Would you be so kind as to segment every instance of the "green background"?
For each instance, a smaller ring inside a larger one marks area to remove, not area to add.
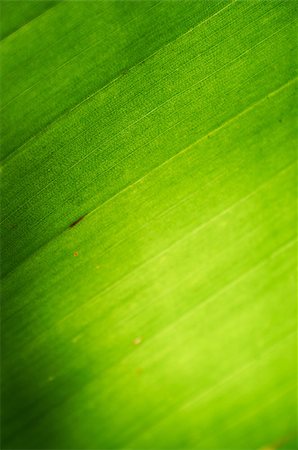
[[[289,0],[33,1],[2,1],[0,54],[2,75],[0,116],[1,128],[2,412],[2,449],[266,450],[297,448],[297,397],[296,224],[297,94],[296,1]]]

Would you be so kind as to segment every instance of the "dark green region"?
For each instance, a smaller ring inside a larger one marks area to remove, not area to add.
[[[1,329],[2,413],[2,449],[20,450],[262,450],[297,449],[297,245],[297,11],[295,0],[174,0],[149,1],[119,0],[44,2],[2,0],[0,55],[2,74],[0,114],[1,130],[1,221],[2,325]]]

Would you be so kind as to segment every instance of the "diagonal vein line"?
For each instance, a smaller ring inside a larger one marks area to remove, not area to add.
[[[77,109],[82,105],[87,102],[102,91],[106,90],[110,86],[124,76],[121,74],[115,78],[102,87],[97,90],[81,101],[76,105],[72,107],[63,113],[59,116],[52,122],[46,126],[41,130],[29,139],[19,147],[14,150],[6,157],[0,163],[4,163],[16,154],[20,154],[19,153],[26,145],[37,137],[43,134],[50,128],[60,121],[65,117]],[[141,65],[148,60],[152,58],[169,46],[174,44],[174,43],[200,26],[233,4],[239,0],[231,0],[233,1],[206,19],[195,26],[191,28],[186,32],[169,42],[147,57],[130,68],[129,72]]]
[[[203,223],[199,225],[189,232],[185,234],[180,238],[176,240],[171,244],[165,248],[160,252],[146,259],[146,260],[114,282],[105,288],[96,293],[94,296],[87,300],[84,304],[77,308],[64,318],[63,321],[72,316],[74,312],[75,312],[89,303],[96,303],[96,299],[101,296],[109,292],[122,283],[125,279],[129,278],[149,264],[157,260],[177,246],[186,241],[191,237],[196,235],[209,225],[216,221],[229,212],[246,201],[273,181],[276,177],[289,170],[289,168],[295,165],[296,161],[291,163],[268,179],[254,190],[245,196],[235,202],[214,216]]]
[[[193,90],[196,86],[212,77],[214,75],[219,72],[226,67],[229,66],[240,58],[247,53],[258,46],[265,41],[269,39],[281,31],[285,28],[289,26],[288,24],[273,33],[257,43],[257,44],[251,47],[213,72],[207,76],[201,79],[186,89],[175,94],[171,97],[165,101],[155,107],[148,112],[144,115],[116,134],[118,135],[130,128],[145,118],[149,116],[154,112],[173,100],[173,98],[180,96],[185,93]],[[91,151],[82,158],[77,161],[72,165],[68,167],[66,171],[70,170],[79,164],[97,151],[94,149]],[[92,125],[96,125],[95,121]],[[89,128],[92,129],[92,126]],[[54,179],[52,182],[56,180]]]
[[[259,412],[269,407],[268,406],[273,404],[290,393],[294,395],[297,394],[297,388],[296,384],[295,387],[291,385],[291,387],[284,389],[274,396],[269,397],[267,401],[263,402],[247,414],[243,414],[242,416],[232,423],[227,426],[228,431],[229,430],[237,428],[241,423],[245,422],[252,417],[256,416]],[[284,445],[289,443],[291,440],[296,438],[297,434],[295,428],[292,433],[279,440],[275,445],[275,449],[280,448],[278,449],[284,448]],[[285,338],[280,340],[285,340],[297,334],[295,331],[288,334]],[[273,450],[272,446],[270,450]]]
[[[116,197],[126,191],[130,189],[137,184],[141,182],[145,179],[150,176],[156,171],[158,171],[163,167],[169,164],[176,158],[187,152],[192,148],[197,145],[198,145],[207,140],[208,136],[212,136],[231,124],[242,116],[246,114],[257,106],[263,102],[269,97],[275,96],[281,91],[285,89],[296,81],[296,77],[295,79],[289,81],[274,91],[271,92],[261,99],[257,101],[239,113],[228,120],[224,122],[216,128],[210,131],[200,138],[188,146],[184,148],[171,157],[166,160],[159,165],[155,167],[133,183],[121,190],[113,196],[111,197],[88,213],[88,215],[94,213],[102,206],[111,201]],[[113,166],[111,169],[115,167]]]
[[[246,279],[246,277],[258,270],[266,264],[269,260],[274,258],[281,254],[285,251],[289,249],[298,239],[295,237],[279,247],[263,258],[256,264],[244,271],[230,282],[222,287],[199,303],[191,308],[166,326],[149,337],[146,341],[145,345],[149,342],[156,340],[161,335],[167,332],[177,325],[177,323],[182,322],[187,320],[189,316],[204,308],[209,304],[213,302],[221,295],[228,291],[240,282]],[[106,371],[120,364],[128,358],[134,352],[132,351],[113,364],[105,368],[105,372]],[[175,287],[176,289],[179,285],[179,282]],[[161,298],[164,296],[160,296],[157,298]]]
[[[112,138],[108,139],[101,143],[101,145],[105,144],[109,142],[119,135],[150,115],[157,110],[169,102],[174,98],[194,89],[196,86],[210,78],[215,74],[219,72],[223,69],[239,59],[245,54],[251,51],[251,50],[259,45],[288,26],[288,24],[276,31],[242,53],[207,76],[197,82],[190,87],[183,91],[179,92],[160,104],[132,123],[120,131],[115,135]],[[20,210],[30,202],[34,198],[38,196],[58,179],[60,178],[66,173],[93,154],[97,150],[97,146],[96,148],[92,150],[83,157],[70,166],[63,172],[55,178],[50,181],[42,188],[14,211],[7,215],[0,223],[1,224],[7,220],[14,214]],[[75,139],[81,134],[87,131],[93,127],[96,123],[95,121],[87,130],[85,129],[73,138]],[[104,173],[114,168],[119,162],[115,165],[100,174]],[[135,152],[133,151],[126,155],[123,160]],[[65,144],[58,150],[61,150],[66,144]],[[83,186],[80,190],[81,190],[85,187]],[[232,88],[231,92],[234,90]]]
[[[160,252],[148,258],[130,271],[117,280],[96,293],[83,304],[76,308],[69,314],[62,319],[61,322],[66,320],[83,307],[90,303],[96,303],[96,299],[100,296],[105,295],[119,285],[126,279],[132,276],[139,271],[143,269],[145,266],[158,259],[171,250],[199,232],[238,206],[246,201],[273,181],[274,178],[289,170],[289,168],[296,164],[296,161],[289,164],[264,182],[251,192],[235,202],[206,221],[200,224],[192,230],[174,241]],[[5,319],[3,319],[4,324],[7,320],[8,321],[25,308],[28,306],[25,304]],[[155,219],[153,218],[149,223]],[[103,252],[103,255],[107,252]]]
[[[159,420],[154,421],[145,432],[138,433],[136,438],[134,438],[132,442],[134,442],[141,437],[146,435],[149,432],[164,422],[175,413],[188,408],[192,405],[201,401],[217,395],[217,391],[221,391],[228,383],[228,385],[248,370],[260,364],[265,357],[273,353],[280,345],[282,343],[288,340],[297,334],[296,330],[284,335],[267,349],[259,356],[252,359],[238,369],[237,369],[211,387],[206,389],[193,397],[189,397],[175,406],[175,409],[167,414],[162,416]],[[287,389],[273,398],[270,398],[266,405],[270,404],[280,397],[280,395],[284,395],[292,390],[292,388],[287,388]],[[124,447],[126,450],[134,447]],[[228,427],[233,429],[234,427]]]
[[[297,241],[297,237],[295,236],[270,253],[265,256],[255,264],[236,276],[233,280],[226,284],[204,299],[199,303],[195,305],[168,325],[164,327],[157,333],[147,340],[147,342],[154,339],[161,334],[165,333],[180,322],[186,321],[190,315],[191,315],[196,311],[198,311],[214,301],[221,295],[228,291],[240,282],[242,282],[248,276],[258,270],[266,264],[270,260],[281,254],[289,249]],[[180,285],[185,281],[181,282],[178,282],[173,289],[170,290],[163,295],[157,298],[162,298],[170,292],[174,291]],[[192,278],[190,274],[188,278]]]
[[[297,335],[297,332],[298,331],[294,330],[288,333],[279,340],[272,345],[266,352],[267,356],[267,353],[271,353],[279,346],[281,341],[285,341]],[[182,409],[190,407],[193,404],[198,402],[199,398],[197,396],[188,401],[180,406],[179,409],[181,408]],[[260,361],[259,357],[258,357],[253,360],[252,365],[253,363],[254,366],[255,362]],[[208,392],[208,397],[211,393],[212,396],[212,393],[213,389]],[[229,377],[229,382],[231,379],[231,377]],[[251,364],[248,365],[251,366]]]
[[[206,306],[216,300],[218,296],[223,294],[244,279],[249,275],[263,266],[267,263],[267,261],[277,256],[291,247],[296,242],[297,238],[295,237],[289,240],[284,244],[263,258],[251,267],[245,270],[229,282],[210,295],[203,299],[200,303],[195,305],[186,311],[178,318],[176,318],[163,328],[152,335],[146,342],[156,339],[160,335],[167,332],[169,330],[179,322],[187,320],[188,316]],[[88,300],[55,324],[55,326],[59,326],[68,320],[86,306],[86,304],[91,303],[96,304],[96,298],[100,295],[101,297],[114,288],[117,282],[106,291],[105,289],[92,298]],[[193,273],[187,276],[182,280],[177,282],[175,286],[165,291],[161,295],[157,295],[156,299],[161,300],[173,292],[183,284],[193,277]],[[89,326],[96,323],[97,319],[95,319],[88,322],[88,325],[83,326],[78,332],[80,334]],[[119,285],[124,280],[122,279],[129,277],[134,272],[140,268],[140,265],[136,269],[127,274],[121,279]],[[142,268],[146,264],[152,261],[146,261],[142,266]],[[48,327],[44,334],[51,329]]]
[[[29,91],[34,87],[43,81],[43,80],[62,68],[75,59],[79,56],[81,56],[84,52],[97,45],[99,41],[97,41],[92,44],[86,47],[79,52],[75,55],[42,77],[36,82],[29,87],[25,89],[10,100],[0,109],[0,114],[10,104],[25,93]],[[39,132],[29,138],[27,141],[7,155],[6,157],[2,159],[2,163],[11,158],[16,151],[18,153],[21,148],[37,136],[45,131],[50,126],[56,122],[57,119],[58,121],[60,116]],[[118,28],[124,27],[128,25],[132,22],[139,19],[141,16],[137,16],[127,22]],[[161,3],[159,1],[145,11],[146,14]],[[115,29],[111,34],[112,36],[120,29]],[[60,41],[60,38],[56,43]],[[107,86],[110,82],[105,85]],[[31,1],[37,1],[33,0]],[[66,0],[64,1],[70,1]]]
[[[186,89],[175,94],[140,117],[118,132],[113,137],[103,141],[99,145],[105,144],[109,142],[117,136],[122,134],[122,133],[138,123],[166,104],[170,102],[173,98],[177,97],[193,89],[201,83],[209,79],[215,74],[219,72],[226,67],[230,66],[234,62],[241,58],[244,55],[284,29],[290,25],[288,24],[285,25],[273,33],[263,39],[253,46],[249,48],[236,57],[226,63],[219,68]],[[83,157],[70,166],[61,174],[57,177],[53,179],[49,182],[38,192],[33,196],[30,200],[41,192],[53,183],[56,179],[60,178],[63,174],[70,170],[82,161],[86,159],[95,152],[97,148],[92,150]],[[75,141],[81,134],[85,133],[93,128],[97,123],[95,120],[90,127],[84,129],[76,135],[72,137],[70,141],[62,145],[59,149],[59,151],[68,144],[72,141]],[[192,59],[194,60],[200,57],[201,53]],[[212,48],[216,47],[221,44],[219,43],[211,47]],[[78,104],[74,109],[75,109],[82,104]],[[188,33],[194,30],[192,29],[187,32]],[[10,159],[9,155],[6,159]],[[26,144],[25,142],[21,147]],[[142,62],[137,64],[142,64],[143,60]],[[96,96],[98,92],[94,94]],[[26,148],[22,149],[26,151]],[[121,78],[122,76],[117,77]],[[43,134],[43,131],[40,133]]]
[[[185,117],[164,130],[152,139],[149,141],[142,144],[127,154],[122,158],[117,160],[115,164],[109,167],[98,174],[90,181],[76,190],[76,195],[83,190],[93,182],[99,178],[103,175],[111,171],[115,168],[121,163],[131,157],[135,153],[139,150],[149,145],[153,142],[178,125],[186,121]],[[159,167],[159,165],[152,169],[144,176],[142,178],[120,190],[119,192],[103,202],[100,206],[104,204],[125,190],[130,188],[135,185],[138,181],[142,181],[146,176]],[[7,220],[13,214],[20,210],[34,198],[40,194],[44,190],[48,187],[48,185],[43,188],[26,202],[21,205],[15,212],[4,218],[0,224]],[[38,221],[36,225],[42,222],[46,218],[50,216],[54,212],[52,211],[44,216]],[[67,197],[63,205],[72,198],[72,194],[71,196]],[[114,155],[117,151],[113,151],[108,156]],[[177,157],[181,151],[180,151],[170,158],[174,158],[177,154]],[[207,133],[203,137],[208,137],[211,133]],[[72,168],[79,163],[77,162],[70,168]],[[235,89],[234,87],[229,93],[234,91]],[[140,119],[142,119],[150,113],[148,113]],[[88,213],[88,214],[92,214],[93,210]],[[105,143],[109,142],[112,138],[105,142]],[[178,111],[181,109],[177,109],[177,113]],[[190,144],[194,146],[194,143]],[[254,73],[253,77],[256,75]],[[260,70],[263,71],[264,69]]]
[[[87,214],[90,214],[97,210],[101,206],[112,200],[120,194],[121,194],[125,191],[130,189],[138,183],[141,182],[154,171],[159,169],[170,162],[177,157],[190,149],[194,146],[202,142],[208,138],[208,136],[211,136],[222,128],[238,119],[242,115],[249,111],[272,95],[274,95],[294,82],[297,79],[293,79],[283,85],[273,92],[268,94],[260,100],[257,101],[241,112],[216,128],[207,133],[196,141],[185,148],[179,151],[174,155],[149,171],[144,176],[132,183],[122,189],[114,195],[106,200],[97,207],[92,210]],[[151,141],[138,147],[120,160],[116,162],[116,164],[103,171],[92,180],[93,181],[104,174],[112,170],[116,167],[123,161],[128,158],[139,149],[144,147],[144,145],[148,145],[163,134],[171,129],[176,126],[179,122],[168,128],[157,136]],[[40,219],[36,224],[37,225],[43,222],[43,220],[51,215],[53,211],[50,212],[50,213]],[[84,189],[87,185],[87,184],[76,190],[76,194]],[[64,203],[71,199],[73,196],[68,196]],[[18,212],[23,206],[29,202],[29,201],[18,208]],[[7,220],[7,216],[3,221]],[[37,193],[34,197],[36,197]]]
[[[232,283],[233,284],[237,283],[241,280],[264,264],[270,259],[273,258],[287,249],[295,239],[288,242],[280,247],[264,258],[257,264],[251,268],[240,275],[237,279],[225,286],[214,294],[208,298],[201,304],[197,305],[189,310],[187,312],[171,323],[157,332],[149,338],[147,340],[145,345],[153,340],[158,338],[159,335],[165,332],[177,323],[177,322],[185,320],[189,314],[193,313],[195,309],[203,307],[209,302],[214,301],[218,295],[219,295],[224,291],[230,288]],[[128,358],[133,354],[134,350],[127,353],[115,362],[109,365],[104,368],[103,373],[116,367]],[[66,402],[70,399],[76,396],[76,391],[58,403],[53,406],[50,410],[45,411],[42,417],[46,416],[48,412],[54,410],[62,404]],[[85,382],[82,388],[85,389],[95,381],[93,380]],[[295,333],[289,333],[289,336],[293,334]]]
[[[161,164],[151,170],[142,177],[133,183],[126,187],[122,189],[117,193],[95,208],[89,213],[86,215],[90,215],[96,212],[100,208],[107,203],[112,201],[119,196],[148,177],[153,173],[158,170],[159,170],[164,166],[171,163],[174,159],[180,155],[185,153],[189,150],[194,146],[199,144],[205,140],[206,140],[208,136],[216,134],[218,132],[235,121],[240,117],[244,115],[266,100],[268,98],[273,97],[296,81],[296,77],[281,86],[277,89],[271,92],[261,99],[254,103],[244,110],[235,116],[228,120],[223,123],[218,127],[209,132],[204,136],[190,145],[180,151],[165,161]],[[15,267],[4,274],[3,279],[4,279],[18,267],[21,265],[53,240],[57,238],[68,230],[65,229],[58,233],[46,242],[41,245],[33,252],[29,256],[24,259]]]
[[[56,0],[60,2],[50,6],[45,10],[22,25],[20,27],[1,39],[0,40],[0,45],[7,40],[7,39],[16,34],[21,30],[24,28],[26,28],[31,25],[34,21],[39,19],[41,16],[45,15],[49,11],[62,4],[63,0]],[[1,109],[0,109],[1,112],[3,110]],[[37,0],[32,0],[35,1]]]

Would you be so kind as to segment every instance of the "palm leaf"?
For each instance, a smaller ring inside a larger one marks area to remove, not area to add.
[[[1,106],[2,378],[2,442],[5,449],[218,449],[296,448],[296,307],[295,302],[296,226],[296,41],[295,28],[296,6],[293,0],[221,0],[49,2],[2,0],[0,49],[2,74]]]

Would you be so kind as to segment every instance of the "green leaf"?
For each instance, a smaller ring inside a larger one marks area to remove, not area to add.
[[[238,450],[296,448],[296,329],[296,163],[297,155],[296,2],[292,0],[144,0],[67,1],[63,2],[2,0],[0,53],[2,74],[1,104],[2,384],[2,447],[6,449],[164,449]]]

